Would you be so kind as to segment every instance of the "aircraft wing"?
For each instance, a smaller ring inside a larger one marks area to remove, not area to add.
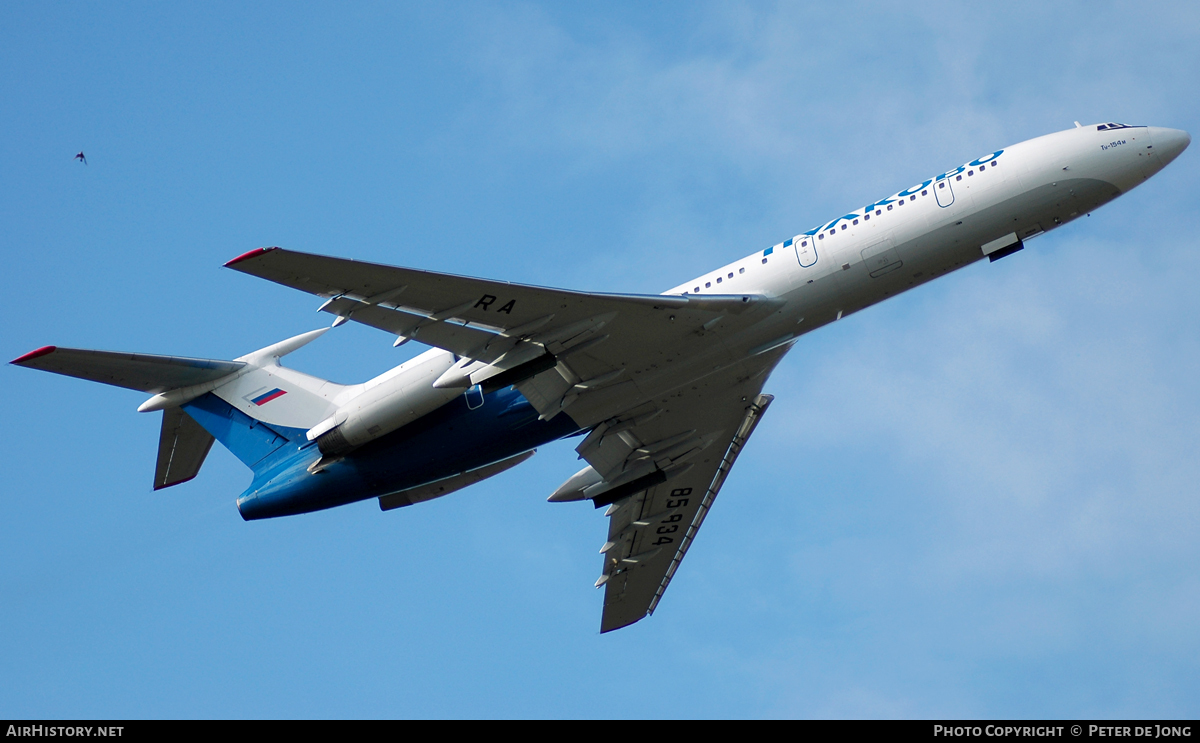
[[[600,632],[608,632],[636,622],[654,610],[688,550],[740,452],[773,398],[759,393],[768,373],[788,349],[784,348],[748,360],[740,367],[706,377],[685,395],[671,398],[655,410],[638,411],[631,425],[620,420],[598,426],[576,449],[604,477],[592,502],[599,507],[610,504],[608,537],[603,549],[602,574],[596,585],[606,589]]]
[[[226,263],[230,268],[326,298],[323,311],[450,351],[464,358],[464,374],[471,371],[470,362],[504,372],[488,380],[471,379],[471,383],[515,384],[546,419],[571,406],[570,414],[580,425],[591,426],[611,411],[616,400],[635,405],[655,395],[656,385],[643,383],[678,360],[711,357],[714,368],[734,361],[721,340],[774,309],[772,300],[758,295],[628,295],[576,292],[416,270],[262,247]]]

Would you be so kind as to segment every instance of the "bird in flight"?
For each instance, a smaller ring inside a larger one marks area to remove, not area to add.
[[[74,160],[79,160],[83,162],[83,164],[87,165],[87,161],[85,156],[82,151],[75,156]]]

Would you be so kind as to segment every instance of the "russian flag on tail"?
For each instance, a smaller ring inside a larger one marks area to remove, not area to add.
[[[286,391],[276,387],[275,389],[271,390],[251,399],[252,403],[257,406],[261,406],[286,394]]]

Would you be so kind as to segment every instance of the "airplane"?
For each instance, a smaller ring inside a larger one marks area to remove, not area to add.
[[[804,334],[976,261],[1003,259],[1023,249],[1026,242],[1098,208],[1158,173],[1190,144],[1190,134],[1176,129],[1108,123],[1080,126],[995,150],[656,295],[585,293],[422,271],[265,247],[238,255],[226,267],[316,295],[336,327],[351,320],[394,334],[396,346],[414,340],[431,349],[360,385],[339,385],[281,365],[281,358],[331,329],[314,330],[229,361],[43,346],[11,363],[151,393],[138,411],[163,411],[154,489],[175,486],[196,476],[216,439],[254,472],[252,482],[236,502],[243,519],[254,520],[311,512],[376,497],[385,512],[438,498],[515,467],[548,442],[577,436],[576,452],[587,464],[549,495],[550,502],[584,502],[606,510],[609,531],[601,549],[602,633],[629,626],[655,611],[740,454],[774,399],[762,390],[772,370]]]

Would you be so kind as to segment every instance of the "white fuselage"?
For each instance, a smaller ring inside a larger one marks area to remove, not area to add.
[[[724,339],[742,353],[800,335],[980,259],[999,246],[1019,249],[1020,243],[1085,214],[1150,178],[1187,147],[1191,137],[1178,129],[1099,124],[1049,134],[990,153],[941,175],[931,176],[898,193],[853,211],[669,290],[663,294],[760,294],[782,300],[773,314],[737,339]]]
[[[1191,138],[1180,130],[1100,124],[1058,132],[998,150],[822,224],[663,293],[667,295],[743,295],[748,305],[737,321],[713,320],[662,349],[658,359],[624,370],[624,379],[634,381],[636,392],[615,385],[594,391],[566,411],[581,428],[589,428],[651,398],[669,393],[717,371],[741,365],[763,369],[749,360],[789,345],[805,333],[991,254],[993,259],[1020,248],[1021,242],[1050,230],[1100,206],[1152,176],[1186,148]],[[360,444],[418,418],[459,395],[458,386],[441,384],[462,363],[461,376],[486,364],[456,357],[448,351],[432,350],[365,384],[343,387],[271,363],[236,376],[214,393],[247,415],[270,424],[309,429],[309,439],[326,435],[345,422],[347,443]],[[288,406],[260,407],[259,395],[290,382]],[[420,401],[399,393],[409,388],[422,390]]]

